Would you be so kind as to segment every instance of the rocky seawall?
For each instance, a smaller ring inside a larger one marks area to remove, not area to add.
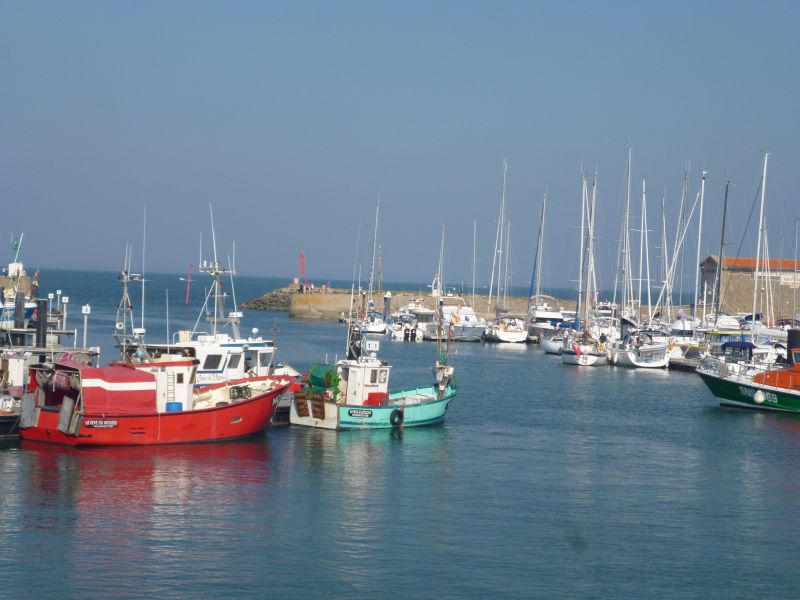
[[[348,313],[351,305],[351,291],[347,289],[324,288],[302,293],[295,288],[286,287],[273,290],[243,304],[242,308],[253,310],[268,310],[289,312],[291,317],[301,319],[335,320]],[[415,298],[421,298],[419,293],[393,291],[391,297],[391,310],[395,310]],[[523,297],[510,297],[508,300],[509,312],[513,314],[526,314],[528,298]],[[486,296],[476,296],[475,309],[480,315],[494,314],[494,303],[489,304]],[[383,312],[384,291],[375,296],[375,307],[378,312]],[[557,306],[567,309],[574,310],[574,300],[557,300]],[[434,299],[426,295],[424,305],[435,308]],[[357,294],[352,300],[354,309],[359,306],[360,298]],[[469,302],[472,298],[464,298]]]

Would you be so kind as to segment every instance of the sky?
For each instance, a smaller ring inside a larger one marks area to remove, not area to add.
[[[765,199],[771,256],[793,257],[799,205],[794,165],[800,164],[800,80],[798,76],[800,4],[792,2],[393,2],[36,2],[0,1],[0,195],[4,209],[0,241],[25,232],[21,259],[31,268],[121,269],[126,242],[132,242],[138,262],[145,228],[146,270],[181,272],[197,262],[202,235],[205,259],[211,257],[209,206],[213,206],[219,256],[230,256],[235,241],[237,270],[244,275],[294,276],[302,250],[311,280],[366,278],[369,269],[376,201],[382,199],[378,232],[384,281],[430,281],[437,269],[441,227],[445,226],[444,279],[453,286],[472,281],[473,223],[477,223],[476,275],[479,282],[489,282],[504,160],[509,164],[507,187],[512,284],[525,286],[530,281],[542,196],[548,191],[542,279],[545,286],[574,286],[578,270],[581,173],[598,174],[596,251],[601,288],[612,286],[616,263],[628,143],[633,151],[632,220],[639,222],[642,180],[646,178],[652,271],[659,269],[662,195],[670,240],[674,234],[685,172],[691,201],[696,197],[702,169],[708,170],[701,255],[718,254],[725,179],[731,180],[725,254],[754,256],[758,209],[747,224],[759,184],[764,151],[770,153]],[[686,264],[695,264],[697,221],[686,238]],[[11,245],[2,243],[0,263],[11,259]]]

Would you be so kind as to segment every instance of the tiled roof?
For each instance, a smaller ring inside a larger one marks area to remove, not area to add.
[[[745,258],[723,257],[723,268],[744,269],[748,269],[755,270],[756,266],[756,258]],[[769,259],[769,269],[773,271],[787,271],[800,270],[800,260],[796,261],[792,259]],[[761,270],[766,268],[766,262],[763,258],[759,261]],[[715,263],[718,257],[710,257],[715,259]]]

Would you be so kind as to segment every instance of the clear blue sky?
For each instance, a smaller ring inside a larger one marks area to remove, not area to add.
[[[579,171],[599,169],[598,247],[601,283],[610,287],[616,255],[626,144],[634,145],[634,179],[647,178],[652,230],[658,230],[660,197],[666,188],[671,237],[686,163],[691,162],[691,197],[696,193],[701,165],[710,170],[703,254],[717,253],[724,178],[733,178],[728,252],[734,254],[757,187],[763,150],[772,152],[767,198],[772,255],[794,252],[794,219],[800,215],[796,166],[800,164],[798,74],[800,10],[795,2],[394,2],[6,2],[0,3],[0,190],[5,240],[13,232],[25,231],[24,261],[34,267],[119,268],[126,240],[140,246],[143,205],[148,207],[148,269],[180,271],[197,259],[200,232],[208,240],[208,204],[213,202],[221,254],[235,241],[240,272],[259,275],[292,275],[304,249],[311,278],[351,278],[358,225],[361,219],[360,261],[367,273],[374,204],[382,196],[380,232],[385,280],[430,280],[437,266],[440,224],[447,225],[445,278],[451,283],[471,280],[472,220],[478,219],[478,278],[488,281],[503,158],[510,162],[508,193],[511,210],[514,284],[526,284],[530,276],[538,212],[545,187],[550,194],[544,279],[551,285],[568,285],[577,275]],[[755,243],[749,237],[742,254],[753,255]]]

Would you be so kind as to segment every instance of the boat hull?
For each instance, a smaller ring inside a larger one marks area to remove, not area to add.
[[[733,381],[699,370],[697,372],[715,396],[720,399],[720,404],[730,406],[753,409],[783,412],[800,413],[800,392],[792,392],[771,386],[767,386],[739,380]]]
[[[605,354],[589,353],[575,353],[574,351],[562,350],[561,357],[564,364],[576,365],[577,366],[600,366],[608,364],[608,358]]]
[[[527,331],[508,331],[491,329],[484,334],[484,338],[486,342],[499,343],[518,343],[523,344],[527,342]]]
[[[667,346],[651,348],[644,346],[640,348],[614,349],[610,349],[609,352],[612,363],[616,365],[635,368],[665,368],[669,366],[670,362],[670,357],[669,350]]]
[[[543,351],[548,354],[560,355],[562,353],[563,345],[563,339],[542,339],[538,342]]]
[[[288,387],[288,383],[267,392],[247,399],[205,409],[140,415],[85,414],[80,417],[81,421],[77,434],[66,433],[59,429],[60,410],[56,409],[38,408],[39,413],[34,426],[20,428],[20,436],[27,440],[75,446],[149,445],[223,441],[247,437],[263,431],[267,426],[273,414],[275,401]]]
[[[434,425],[442,422],[450,403],[456,395],[456,388],[450,386],[442,398],[437,398],[433,387],[400,391],[391,393],[386,404],[380,406],[358,405],[340,405],[320,397],[309,398],[297,397],[293,400],[290,413],[290,422],[294,425],[340,430],[390,429]],[[420,400],[423,398],[432,398],[429,400]]]

